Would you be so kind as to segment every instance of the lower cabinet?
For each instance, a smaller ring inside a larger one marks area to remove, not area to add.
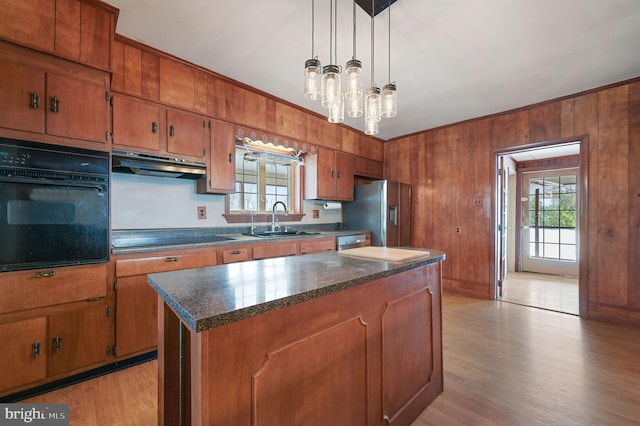
[[[0,364],[0,393],[18,386],[39,381],[46,378],[47,368],[47,317],[39,317],[4,324],[0,324],[0,341],[4,342],[3,360]]]
[[[158,327],[157,320],[157,294],[150,286],[147,281],[147,274],[216,265],[216,251],[213,249],[205,252],[197,253],[170,252],[151,256],[147,253],[140,257],[121,259],[115,260],[115,336],[114,355],[120,359],[155,350],[157,346]]]
[[[70,306],[50,308],[42,311],[42,316],[0,323],[0,339],[3,343],[3,353],[0,365],[0,395],[18,391],[29,386],[42,383],[104,364],[107,360],[108,353],[107,324],[107,308],[104,298],[94,300],[74,303]]]

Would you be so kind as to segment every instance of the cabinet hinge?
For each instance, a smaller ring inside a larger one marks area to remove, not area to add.
[[[111,349],[109,345],[107,345],[106,350],[106,355],[107,357],[110,356],[111,353]]]
[[[117,281],[114,281],[113,290],[116,291],[118,290],[118,286]]]
[[[111,97],[109,91],[106,91],[105,94],[105,99],[107,102],[111,102]]]
[[[106,315],[108,318],[111,317],[111,307],[109,304],[106,309]]]
[[[117,345],[114,345],[113,347],[113,351],[112,349],[113,356],[117,356]]]
[[[106,131],[105,132],[105,138],[106,142],[109,142],[111,135],[111,134],[108,130]]]
[[[108,101],[111,107],[113,107],[113,97],[110,97]]]

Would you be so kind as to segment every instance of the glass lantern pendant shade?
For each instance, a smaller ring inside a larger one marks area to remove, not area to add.
[[[368,125],[368,122],[372,120],[372,121],[379,122],[381,119],[381,111],[382,107],[381,100],[380,89],[377,87],[371,87],[367,89],[365,101],[365,124]]]
[[[371,120],[365,120],[365,128],[364,133],[367,135],[375,135],[379,133],[379,121]]]
[[[342,93],[340,73],[340,67],[336,65],[325,65],[322,70],[322,106],[325,108],[331,108],[335,102],[339,102],[339,98]]]
[[[331,123],[340,123],[344,121],[344,97],[341,93],[333,103],[331,107],[328,108],[328,121]]]
[[[362,97],[363,88],[362,75],[362,65],[360,61],[356,59],[351,59],[353,60],[348,61],[345,68],[347,81],[346,80],[346,85],[345,98],[349,100]]]
[[[347,103],[347,116],[354,118],[361,117],[363,114],[363,97],[348,99],[344,101]]]
[[[388,118],[393,117],[397,114],[397,98],[396,85],[393,83],[389,83],[383,87],[382,94],[382,117]]]
[[[321,65],[319,60],[315,58],[314,59],[310,59],[305,62],[305,89],[304,95],[306,99],[312,100],[316,100],[320,97],[321,87]]]

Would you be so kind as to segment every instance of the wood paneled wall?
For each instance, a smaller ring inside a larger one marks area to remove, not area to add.
[[[495,152],[500,149],[568,138],[587,136],[589,142],[587,188],[588,204],[588,257],[580,260],[587,263],[586,307],[587,317],[640,323],[640,80],[636,79],[590,92],[497,115],[426,131],[390,141],[385,144],[386,178],[413,184],[412,246],[442,249],[448,254],[443,266],[444,287],[470,296],[488,298],[492,296],[492,278],[494,239],[492,220]],[[473,198],[481,198],[482,207],[473,207]]]

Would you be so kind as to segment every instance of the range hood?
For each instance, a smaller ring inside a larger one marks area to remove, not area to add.
[[[159,177],[164,177],[190,179],[198,179],[206,175],[206,162],[189,159],[129,151],[117,149],[112,149],[112,171],[117,172]]]

